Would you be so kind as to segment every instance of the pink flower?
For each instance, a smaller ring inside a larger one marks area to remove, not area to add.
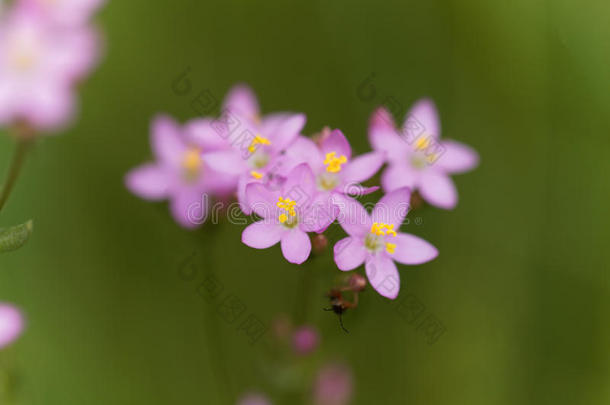
[[[382,174],[382,186],[386,192],[403,187],[410,187],[413,191],[418,190],[426,201],[440,208],[451,209],[456,206],[458,199],[457,190],[449,175],[465,172],[476,167],[479,159],[477,153],[471,148],[458,142],[449,140],[440,141],[440,124],[436,108],[432,100],[423,100],[418,101],[407,115],[400,136],[390,114],[382,107],[372,114],[369,132],[369,138],[374,150],[386,152],[389,167]]]
[[[86,23],[91,18],[93,14],[106,0],[18,0],[22,4],[34,8],[39,12],[44,15],[45,18],[54,23],[65,26],[72,26]]]
[[[353,395],[353,379],[352,374],[349,368],[342,364],[331,364],[326,365],[319,371],[315,381],[314,390],[314,405],[345,405],[349,403]]]
[[[317,331],[314,327],[310,326],[302,326],[296,330],[293,335],[293,348],[296,353],[300,355],[307,355],[312,353],[317,347],[319,343],[319,335]]]
[[[218,150],[229,147],[210,125],[210,120],[202,119],[189,122],[184,128],[180,128],[172,119],[166,116],[159,116],[153,121],[151,143],[156,161],[145,164],[129,172],[126,178],[126,185],[131,192],[144,199],[154,201],[169,199],[171,212],[175,220],[184,228],[195,228],[205,221],[208,211],[208,195],[225,196],[235,191],[237,180],[236,176],[219,173],[209,167],[201,151]]]
[[[18,338],[22,332],[24,325],[23,318],[19,310],[10,304],[0,303],[0,349],[8,345]]]
[[[283,155],[284,150],[295,140],[304,126],[306,119],[303,114],[283,113],[276,113],[261,117],[257,99],[251,89],[244,85],[237,85],[231,89],[225,100],[222,121],[228,128],[226,136],[233,147],[229,150],[208,153],[206,159],[212,167],[221,172],[240,176],[238,187],[238,200],[243,211],[247,214],[251,213],[251,208],[246,202],[246,187],[252,183],[266,183],[281,181],[282,176],[277,173],[286,173],[296,165],[289,163]]]
[[[311,242],[307,232],[320,232],[330,225],[336,216],[335,207],[329,199],[316,193],[315,180],[313,173],[307,164],[301,164],[292,170],[280,187],[271,189],[260,183],[252,183],[247,186],[246,193],[247,202],[254,212],[263,219],[248,226],[242,234],[242,242],[248,246],[258,249],[266,249],[280,242],[283,255],[290,263],[301,264],[309,257],[311,250]]]
[[[339,269],[343,271],[353,270],[364,263],[367,276],[371,285],[382,295],[388,298],[393,299],[397,297],[400,287],[400,278],[394,261],[408,265],[418,265],[434,259],[438,254],[437,249],[426,241],[410,234],[397,232],[408,211],[410,194],[408,188],[400,188],[385,195],[375,206],[370,215],[361,204],[346,196],[341,204],[340,224],[349,236],[336,243],[334,247],[334,259]]]
[[[1,19],[0,26],[0,124],[5,125],[23,121],[38,130],[54,130],[67,124],[74,114],[75,104],[72,86],[90,70],[97,56],[97,44],[95,34],[87,28],[60,29],[51,25],[37,12],[29,7],[22,6],[15,8]]]
[[[321,140],[319,148],[311,139],[300,136],[286,152],[287,156],[295,162],[307,162],[312,169],[316,178],[316,186],[320,192],[360,195],[367,194],[378,189],[378,186],[366,189],[358,183],[368,180],[380,169],[385,159],[385,152],[371,152],[352,158],[351,146],[342,132],[337,129]]]

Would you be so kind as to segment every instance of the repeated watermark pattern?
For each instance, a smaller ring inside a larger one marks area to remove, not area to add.
[[[196,284],[195,292],[205,301],[207,305],[214,305],[216,314],[228,325],[234,327],[237,332],[244,335],[252,346],[268,331],[268,326],[255,314],[250,312],[244,301],[237,295],[230,291],[226,290],[224,284],[214,275],[201,272],[199,268],[194,262],[196,252],[193,252],[191,255],[181,261],[178,267],[178,275],[184,281],[191,284]],[[204,276],[202,281],[200,276]]]
[[[378,299],[385,305],[390,306],[395,313],[407,324],[413,326],[417,332],[421,333],[425,338],[427,343],[431,345],[435,343],[446,333],[447,329],[441,320],[436,317],[416,295],[410,292],[406,296],[397,298],[396,300],[388,300],[377,294]],[[398,288],[399,284],[399,280],[393,275],[389,275],[384,279],[379,288],[391,292]],[[369,279],[374,279],[377,274],[369,274]]]

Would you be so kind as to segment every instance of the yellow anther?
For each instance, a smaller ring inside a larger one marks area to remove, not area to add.
[[[281,223],[285,223],[287,221],[288,217],[286,214],[282,213],[283,214],[280,214],[278,218],[280,222]]]
[[[268,139],[263,137],[259,135],[256,135],[254,139],[251,142],[250,147],[249,145],[248,150],[250,153],[254,153],[256,150],[258,145],[271,145],[271,143]]]
[[[392,243],[386,243],[386,251],[391,254],[395,254],[396,244]]]
[[[430,143],[430,138],[428,137],[422,136],[416,141],[415,148],[417,150],[424,150],[428,147]]]
[[[189,148],[184,155],[182,163],[184,169],[191,173],[197,173],[201,167],[202,163],[201,155],[200,154],[200,150],[196,148]]]
[[[384,223],[379,223],[375,222],[372,226],[370,232],[371,233],[380,236],[385,236],[386,234],[394,237],[397,235],[394,229],[394,224],[389,225]]]
[[[250,173],[253,178],[257,179],[261,179],[263,176],[263,174],[259,172],[255,171],[251,171]]]
[[[296,216],[295,205],[296,205],[296,201],[294,201],[288,198],[285,199],[280,196],[276,206],[286,211],[291,216]]]
[[[327,153],[324,161],[324,165],[328,165],[326,169],[328,172],[335,173],[339,172],[341,169],[341,165],[347,163],[347,159],[346,156],[342,155],[340,157],[336,157],[336,152]]]

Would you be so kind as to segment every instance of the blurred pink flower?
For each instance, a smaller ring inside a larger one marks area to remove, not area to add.
[[[87,23],[94,13],[106,0],[18,0],[20,4],[35,8],[39,12],[43,14],[46,19],[56,24],[67,26],[72,26]]]
[[[438,254],[437,249],[426,241],[410,234],[397,232],[401,225],[408,211],[410,194],[408,188],[400,188],[385,195],[375,206],[370,215],[360,203],[348,197],[344,197],[341,205],[340,224],[349,236],[337,242],[334,247],[334,259],[339,269],[343,271],[353,270],[364,263],[368,280],[375,290],[385,297],[392,299],[397,297],[400,287],[400,277],[394,261],[408,265],[418,265],[434,259]]]
[[[248,246],[258,249],[266,249],[280,242],[283,255],[290,263],[301,264],[309,257],[312,245],[307,232],[320,232],[330,225],[336,216],[333,212],[336,208],[327,197],[320,195],[316,192],[314,175],[307,164],[301,164],[292,170],[288,175],[285,181],[279,189],[271,189],[259,183],[253,183],[248,185],[246,192],[248,202],[254,212],[263,219],[250,225],[243,231],[242,242]]]
[[[369,138],[374,150],[385,152],[389,165],[385,170],[381,178],[383,188],[387,192],[403,187],[408,187],[419,191],[424,199],[431,204],[444,209],[451,209],[456,206],[458,199],[457,189],[449,175],[468,171],[478,166],[479,156],[473,149],[461,143],[450,140],[440,140],[440,123],[435,105],[431,100],[424,99],[417,102],[407,115],[402,130],[398,130],[389,112],[382,107],[373,113],[369,129]]]
[[[296,353],[300,355],[307,355],[312,353],[317,347],[319,343],[319,335],[316,329],[312,326],[301,326],[294,332],[293,337],[293,348]]]
[[[202,155],[202,151],[219,150],[229,146],[212,128],[210,120],[200,119],[189,122],[182,128],[168,116],[159,116],[152,122],[151,143],[156,161],[148,163],[130,171],[126,177],[126,186],[134,194],[144,199],[154,201],[169,199],[171,212],[177,223],[186,228],[194,228],[202,224],[207,217],[209,205],[208,196],[225,196],[235,192],[237,176],[219,173],[208,166],[206,160]]]
[[[348,140],[340,130],[336,129],[321,140],[319,148],[311,139],[301,136],[286,150],[286,156],[294,162],[307,162],[312,169],[316,178],[317,189],[322,192],[359,195],[367,194],[378,189],[378,187],[364,188],[358,184],[369,179],[383,166],[385,158],[385,152],[371,152],[352,158],[352,151]]]
[[[0,303],[0,349],[8,345],[18,338],[22,331],[24,326],[23,318],[19,310],[10,304],[4,303]]]
[[[286,173],[296,165],[288,162],[283,153],[288,146],[293,143],[305,125],[306,119],[304,114],[284,113],[275,113],[262,117],[260,111],[256,97],[252,90],[246,85],[237,85],[230,90],[224,102],[223,119],[228,121],[229,132],[226,136],[232,146],[230,150],[208,153],[206,158],[210,166],[221,172],[239,175],[238,194],[238,200],[242,209],[246,214],[250,214],[252,210],[246,199],[246,187],[252,183],[265,183],[276,182],[281,176],[277,173]]]
[[[97,38],[93,31],[86,27],[66,29],[54,27],[39,13],[30,7],[23,6],[12,8],[0,21],[0,126],[23,121],[38,130],[55,130],[67,124],[75,112],[75,103],[73,89],[76,80],[80,79],[92,68],[97,56]]]
[[[265,396],[261,394],[257,393],[247,393],[239,399],[237,405],[272,405],[269,399]]]
[[[353,395],[353,379],[351,371],[346,365],[340,364],[333,364],[332,363],[324,366],[318,373],[315,381],[314,390],[314,405],[345,405],[349,403]]]

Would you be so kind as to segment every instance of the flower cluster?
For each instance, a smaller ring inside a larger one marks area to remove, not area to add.
[[[348,235],[334,246],[335,261],[340,271],[352,270],[364,264],[371,285],[382,295],[394,299],[399,292],[399,278],[396,263],[418,265],[434,259],[438,253],[435,247],[418,237],[400,232],[400,227],[408,211],[412,192],[417,191],[431,204],[448,210],[457,204],[457,194],[449,175],[469,170],[477,166],[478,156],[472,149],[454,141],[441,141],[439,120],[434,104],[427,100],[419,101],[408,114],[402,129],[397,129],[391,116],[385,109],[376,110],[371,119],[369,137],[374,151],[355,156],[347,138],[340,130],[327,129],[312,139],[302,135],[306,119],[303,114],[285,112],[262,115],[255,95],[246,85],[238,85],[231,90],[224,101],[221,117],[197,119],[180,126],[164,115],[157,117],[152,124],[152,144],[155,160],[131,171],[126,178],[127,187],[136,195],[149,200],[170,200],[171,212],[177,222],[188,229],[203,223],[192,219],[206,217],[210,196],[225,199],[234,193],[242,211],[248,215],[254,213],[260,219],[246,227],[242,235],[243,244],[263,250],[279,243],[284,256],[290,263],[301,264],[310,256],[312,245],[309,234],[321,234],[336,220]],[[380,182],[385,194],[370,213],[354,198],[377,191],[378,186],[366,187],[362,184],[373,177],[386,164]]]
[[[91,15],[104,0],[17,0],[9,9],[0,14],[0,125],[9,126],[26,126],[30,131],[43,132],[55,131],[65,126],[75,114],[75,85],[87,76],[96,63],[98,56],[98,35],[89,22]]]

